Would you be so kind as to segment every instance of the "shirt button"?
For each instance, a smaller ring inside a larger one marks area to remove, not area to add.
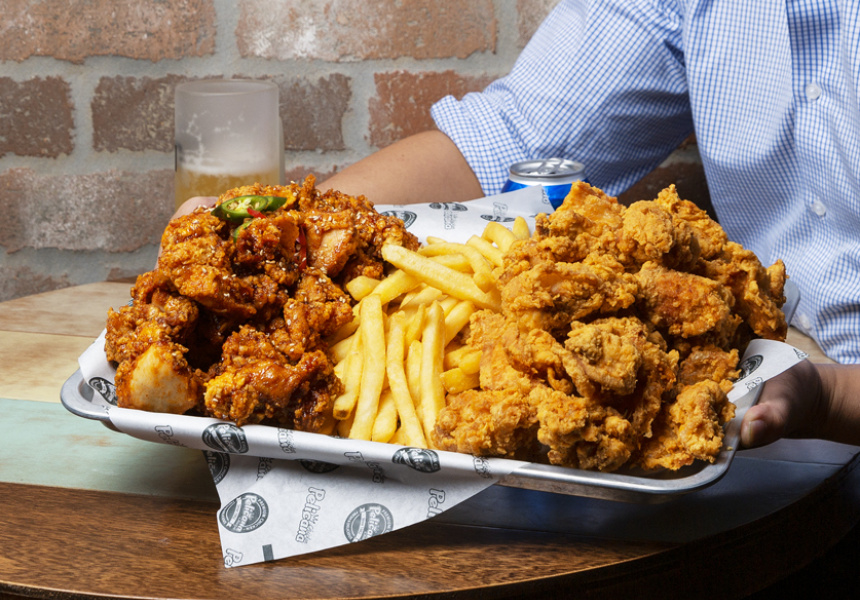
[[[813,213],[817,215],[822,217],[826,215],[827,210],[825,205],[819,200],[812,201],[811,207],[810,207]]]
[[[798,321],[801,328],[807,331],[809,331],[811,327],[811,322],[809,318],[806,314],[800,314],[798,317]]]
[[[820,86],[815,82],[811,82],[806,85],[805,90],[806,95],[809,100],[815,100],[819,98],[822,94],[822,90]]]

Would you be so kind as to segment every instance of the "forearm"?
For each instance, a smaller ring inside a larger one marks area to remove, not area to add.
[[[334,189],[352,195],[364,195],[375,204],[399,204],[464,201],[484,196],[479,182],[455,144],[442,132],[434,130],[414,135],[399,141],[361,160],[317,185],[320,190]]]

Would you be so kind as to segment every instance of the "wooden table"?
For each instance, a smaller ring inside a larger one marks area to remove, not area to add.
[[[627,504],[494,486],[434,520],[359,543],[311,555],[231,569],[223,567],[216,524],[217,496],[201,452],[136,440],[66,411],[59,401],[60,386],[77,368],[77,358],[102,330],[108,306],[120,307],[128,297],[129,283],[97,283],[0,303],[0,407],[4,432],[0,451],[0,598],[270,598],[468,598],[551,597],[575,591],[578,597],[658,596],[662,598],[740,597],[765,587],[806,564],[837,542],[860,518],[860,473],[856,448],[816,441],[782,441],[765,449],[739,452],[726,477],[707,489],[661,504]],[[810,342],[792,331],[792,343],[814,351]]]

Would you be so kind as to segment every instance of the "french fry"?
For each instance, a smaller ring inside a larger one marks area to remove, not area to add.
[[[385,277],[374,289],[370,294],[379,298],[382,305],[386,305],[399,296],[410,291],[420,285],[421,281],[420,279],[402,270],[398,270]]]
[[[473,235],[467,240],[466,244],[474,247],[486,258],[494,265],[499,267],[503,266],[503,252],[489,241],[479,236]]]
[[[449,255],[462,254],[468,261],[472,270],[475,274],[482,273],[490,274],[491,270],[489,262],[475,247],[464,244],[444,242],[421,248],[417,251],[424,256],[430,257],[444,255]]]
[[[454,308],[460,302],[456,297],[446,296],[438,300],[438,304],[442,307],[443,313],[446,317]]]
[[[355,409],[355,418],[348,437],[355,439],[371,439],[373,423],[377,413],[380,397],[385,381],[385,326],[381,298],[375,294],[370,294],[361,303],[361,321],[360,328],[364,359],[361,375],[361,382]]]
[[[526,220],[521,216],[517,216],[514,221],[512,225],[512,232],[516,238],[520,240],[524,240],[530,238],[531,234],[529,226]]]
[[[470,351],[462,355],[456,366],[460,368],[465,374],[479,374],[482,357],[482,353],[480,350],[470,349]]]
[[[476,373],[468,374],[458,367],[445,371],[441,375],[442,383],[446,391],[450,394],[456,394],[479,386],[479,375]]]
[[[399,427],[396,431],[394,435],[389,441],[388,443],[404,446],[412,445],[407,439],[404,432],[403,428]]]
[[[419,339],[423,328],[425,314],[428,304],[420,304],[415,311],[409,318],[409,321],[405,329],[405,345],[408,349],[413,342]]]
[[[434,287],[426,286],[423,289],[404,301],[400,306],[401,309],[423,305],[428,305],[443,296],[443,292]]]
[[[444,346],[447,346],[469,321],[471,316],[475,311],[474,303],[467,301],[460,301],[446,314],[445,321]]]
[[[379,401],[377,413],[373,423],[371,435],[371,440],[386,443],[393,437],[397,429],[398,417],[398,411],[392,394],[390,388],[382,391]]]
[[[335,399],[333,410],[334,418],[343,421],[352,415],[356,404],[361,384],[364,356],[360,330],[347,340],[349,344],[349,352],[340,364],[344,365],[340,377],[344,387],[344,392]]]
[[[350,413],[350,414],[346,419],[342,420],[338,420],[335,429],[339,437],[346,438],[348,437],[354,421],[354,413]]]
[[[400,418],[401,428],[407,444],[419,447],[426,448],[427,444],[409,387],[405,367],[405,340],[406,328],[404,315],[400,313],[394,315],[390,320],[386,359],[386,370],[388,378],[390,392]]]
[[[352,334],[352,336],[345,338],[330,346],[330,351],[333,362],[337,365],[344,363],[349,355],[349,353],[356,336]]]
[[[420,339],[414,339],[408,346],[405,369],[410,393],[416,408],[416,413],[423,423],[423,413],[421,407],[421,370],[423,350],[423,345]]]
[[[503,252],[507,252],[513,242],[517,239],[513,232],[497,222],[489,222],[485,228],[482,237],[492,242]]]
[[[359,275],[347,282],[344,286],[346,289],[355,300],[359,301],[372,292],[376,286],[380,285],[380,280],[363,275]]]
[[[422,356],[420,377],[422,421],[425,435],[428,445],[432,447],[432,434],[439,412],[445,407],[445,393],[441,380],[443,354],[444,328],[444,319],[441,307],[435,302],[428,309],[425,321],[425,325],[422,335]]]
[[[353,308],[353,319],[349,322],[340,327],[337,331],[327,338],[327,341],[330,346],[335,344],[353,335],[357,331],[360,321],[357,308],[357,306]]]
[[[390,244],[382,247],[383,258],[400,269],[454,297],[464,300],[469,300],[482,308],[499,310],[500,306],[497,300],[489,296],[479,288],[469,276],[440,264],[400,246]]]

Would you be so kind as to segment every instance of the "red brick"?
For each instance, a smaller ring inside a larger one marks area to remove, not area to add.
[[[546,17],[559,2],[561,0],[517,0],[517,21],[518,43],[519,47],[524,47]]]
[[[17,82],[7,77],[0,77],[0,157],[10,153],[25,156],[56,158],[62,154],[70,154],[74,148],[73,137],[74,124],[73,115],[73,104],[70,97],[70,85],[60,77],[36,78],[21,82]]]
[[[102,78],[96,86],[91,104],[93,131],[93,146],[95,150],[113,152],[122,149],[137,151],[152,150],[172,152],[174,145],[174,87],[185,78],[177,76],[169,76],[158,79],[115,76]]]
[[[345,149],[342,126],[352,93],[350,77],[340,74],[333,74],[315,81],[303,78],[278,81],[280,89],[280,112],[284,127],[284,141],[286,150],[312,150],[333,151]]]
[[[239,24],[235,32],[237,45],[242,58],[259,57],[283,60],[314,59],[329,61],[351,61],[410,57],[421,59],[454,57],[465,58],[476,52],[495,52],[497,25],[492,0],[379,0],[373,3],[362,0],[284,0],[274,3],[269,0],[241,0]]]
[[[173,171],[152,171],[141,174],[113,171],[81,175],[63,175],[43,176],[28,168],[16,168],[0,173],[0,206],[4,206],[4,218],[0,220],[0,244],[9,254],[25,248],[51,248],[76,251],[99,250],[110,252],[130,252],[151,244],[157,244],[174,208]]]
[[[434,128],[430,112],[430,108],[434,102],[449,94],[459,98],[468,92],[481,90],[496,77],[488,75],[465,75],[449,70],[441,72],[429,72],[413,73],[402,71],[375,74],[376,96],[369,101],[370,123],[370,143],[377,147],[383,147],[414,133]]]
[[[138,0],[134,2],[116,2],[112,0],[43,0],[39,2],[28,0],[4,0],[0,25],[0,61],[8,60],[21,61],[34,56],[47,56],[80,64],[89,56],[117,56],[155,61],[209,55],[215,51],[215,12],[213,0]]]
[[[57,277],[36,271],[29,265],[17,266],[4,265],[0,265],[0,302],[16,298],[67,287],[72,284],[66,275]]]

